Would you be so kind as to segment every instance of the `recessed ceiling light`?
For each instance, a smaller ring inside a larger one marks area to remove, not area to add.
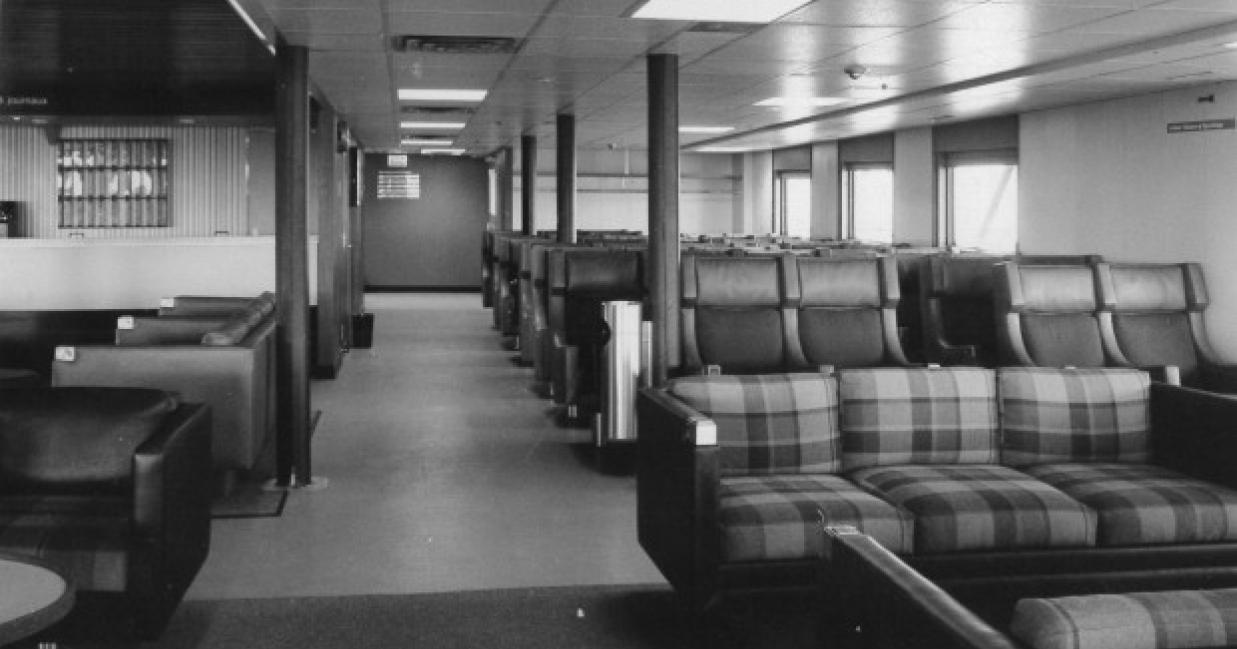
[[[631,17],[642,19],[760,23],[769,23],[808,3],[808,0],[763,0],[756,2],[749,0],[649,0],[634,12]]]
[[[703,147],[693,151],[699,153],[726,153],[730,154],[737,153],[744,153],[748,151],[748,149],[737,147]]]
[[[466,150],[462,148],[424,148],[419,152],[424,155],[453,155],[455,156],[462,155]]]
[[[399,126],[403,129],[432,130],[457,130],[465,128],[465,122],[443,122],[421,121],[401,121]]]
[[[237,13],[252,32],[272,55],[276,55],[276,49],[274,44],[264,31],[241,5],[237,0],[227,0],[232,9]]]
[[[841,104],[847,102],[846,98],[830,97],[772,97],[758,102],[754,105],[760,106],[784,108],[825,107]]]
[[[693,125],[684,125],[679,127],[679,131],[682,133],[705,134],[716,134],[725,133],[734,130],[734,127],[728,126],[715,126]]]
[[[465,89],[418,89],[402,88],[397,91],[399,99],[405,101],[444,101],[481,102],[486,96],[487,90]]]
[[[401,140],[401,144],[407,146],[449,147],[454,141],[447,139],[419,138],[405,138]]]
[[[1228,42],[1221,45],[1225,48],[1232,49],[1237,49],[1237,41],[1232,41],[1234,42]]]

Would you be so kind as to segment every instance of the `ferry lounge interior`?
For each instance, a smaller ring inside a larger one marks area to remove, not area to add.
[[[0,645],[160,647],[1216,647],[1237,645],[1237,399],[1237,255],[1237,4],[1224,0],[766,0],[761,3],[630,0],[0,0],[0,568],[36,569],[60,590],[42,603],[20,581],[0,580]]]

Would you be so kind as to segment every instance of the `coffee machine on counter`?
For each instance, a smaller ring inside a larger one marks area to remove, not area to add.
[[[20,236],[18,229],[18,203],[15,201],[0,201],[0,238],[7,238]]]

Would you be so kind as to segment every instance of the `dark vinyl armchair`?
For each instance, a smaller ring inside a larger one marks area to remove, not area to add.
[[[37,557],[67,577],[76,589],[76,605],[70,614],[46,634],[49,640],[154,639],[160,634],[208,554],[210,539],[211,455],[211,420],[208,406],[180,402],[170,393],[144,388],[69,387],[0,390],[0,552]]]
[[[1237,365],[1227,364],[1220,360],[1212,349],[1205,329],[1204,314],[1209,302],[1201,266],[1196,263],[1166,264],[1128,264],[1104,263],[1097,267],[1101,285],[1111,291],[1112,325],[1118,348],[1132,365],[1147,368],[1174,366],[1179,370],[1181,384],[1205,390],[1230,393],[1237,392]]]

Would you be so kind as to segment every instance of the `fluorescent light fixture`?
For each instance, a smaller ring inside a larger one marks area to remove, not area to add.
[[[446,101],[469,102],[481,102],[486,96],[487,90],[465,89],[418,89],[402,88],[397,91],[399,99],[405,101]]]
[[[804,108],[827,107],[845,103],[848,99],[835,97],[772,97],[758,102],[754,105],[761,106],[783,108]]]
[[[405,138],[401,140],[401,144],[405,146],[417,146],[440,147],[449,147],[454,141],[447,139],[417,138]]]
[[[438,154],[458,156],[463,154],[466,150],[462,148],[424,148],[419,152],[424,155],[434,155]]]
[[[1229,49],[1237,49],[1237,41],[1231,41],[1233,42],[1228,42],[1223,44],[1222,47]]]
[[[692,125],[684,125],[679,127],[680,133],[699,134],[716,134],[725,133],[734,130],[734,127],[728,126],[714,126]]]
[[[685,21],[769,23],[808,3],[809,0],[649,0],[632,14],[632,18],[662,20],[681,20]]]
[[[401,121],[399,126],[403,129],[418,130],[457,130],[465,128],[465,122],[441,122],[419,121]]]
[[[232,9],[238,14],[248,27],[272,55],[276,55],[276,48],[272,42],[244,8],[239,4],[239,0],[227,0]]]

